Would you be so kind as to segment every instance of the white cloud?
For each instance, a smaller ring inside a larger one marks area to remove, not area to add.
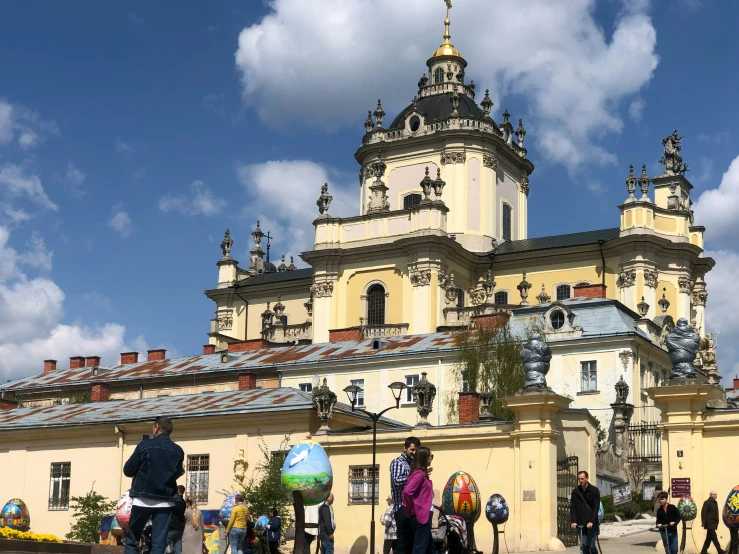
[[[24,254],[18,256],[18,260],[22,263],[35,268],[46,272],[50,272],[52,268],[53,253],[47,247],[44,240],[39,233],[34,232],[28,240],[26,244],[27,250]]]
[[[30,220],[30,216],[25,210],[21,209],[17,209],[11,205],[3,203],[4,204],[0,204],[0,209],[7,217],[12,223],[21,223]]]
[[[629,116],[633,121],[637,122],[641,121],[644,108],[645,108],[646,104],[644,100],[640,98],[636,98],[630,103],[628,111]]]
[[[109,226],[119,233],[122,238],[127,238],[133,231],[133,223],[131,218],[127,212],[123,208],[123,204],[118,204],[113,207],[111,217],[108,223]]]
[[[739,253],[728,250],[719,250],[715,251],[707,251],[706,255],[712,257],[716,260],[716,266],[705,276],[709,296],[706,309],[706,331],[713,333],[717,350],[717,358],[719,370],[726,380],[732,378],[734,374],[739,372],[739,327],[739,296],[725,293],[734,289],[739,269]]]
[[[118,136],[115,141],[116,149],[121,153],[133,153],[134,149],[132,145],[126,142]]]
[[[609,34],[594,20],[595,0],[575,0],[568,2],[501,0],[469,0],[455,4],[451,14],[452,41],[468,61],[467,78],[476,80],[479,100],[485,88],[490,88],[496,105],[494,114],[504,111],[499,99],[520,94],[525,100],[537,129],[533,135],[544,155],[573,169],[581,165],[615,163],[615,156],[598,144],[600,139],[621,131],[623,124],[620,111],[650,80],[657,65],[656,32],[643,1],[626,1]],[[417,79],[427,71],[425,61],[442,40],[444,7],[441,2],[433,8],[427,0],[356,2],[345,0],[273,0],[268,4],[270,12],[259,22],[241,31],[235,60],[242,79],[244,103],[254,108],[265,123],[278,126],[320,126],[329,130],[352,124],[359,133],[367,109],[373,109],[378,96],[382,98],[389,120],[414,97]],[[374,24],[381,13],[381,23]]]
[[[27,149],[44,142],[50,135],[59,135],[59,129],[55,122],[42,120],[38,113],[18,104],[12,104],[0,97],[0,146],[9,144],[16,140],[21,149]]]
[[[700,195],[694,206],[696,224],[706,226],[705,238],[712,248],[727,248],[732,249],[736,248],[736,238],[739,231],[739,220],[736,215],[739,211],[739,155],[731,163],[728,169],[724,174],[718,188],[707,190]]]
[[[81,185],[85,182],[86,175],[70,161],[68,165],[68,169],[66,175],[68,181],[76,185]]]
[[[260,219],[262,230],[270,230],[275,238],[273,243],[287,250],[278,254],[294,255],[297,263],[299,253],[311,249],[313,245],[312,221],[318,216],[316,201],[320,195],[323,183],[329,183],[329,193],[334,197],[328,213],[335,216],[351,216],[357,211],[356,194],[350,192],[351,177],[344,178],[336,171],[307,160],[280,160],[256,164],[246,164],[237,166],[238,177],[248,191],[249,203],[244,210],[244,216],[253,221],[249,225],[254,225],[256,219]],[[247,243],[245,251],[251,247],[250,238]],[[279,255],[274,255],[273,260],[279,259]]]
[[[27,174],[21,166],[15,164],[7,163],[0,167],[0,191],[4,191],[9,198],[26,197],[41,207],[57,211],[58,209],[57,205],[52,202],[47,195],[38,176]]]
[[[197,180],[190,185],[190,195],[169,195],[162,196],[159,202],[159,209],[166,213],[174,211],[187,215],[193,216],[198,215],[212,216],[218,214],[226,205],[225,200],[214,196],[211,190],[204,182]]]

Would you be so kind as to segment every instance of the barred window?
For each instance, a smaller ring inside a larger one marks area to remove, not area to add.
[[[582,391],[587,392],[597,391],[597,361],[586,361],[581,363],[581,369]]]
[[[385,322],[385,290],[383,286],[379,284],[371,286],[367,294],[367,315],[368,325],[383,325]]]
[[[556,291],[556,299],[559,300],[569,299],[571,296],[571,292],[570,285],[565,284],[557,286]]]
[[[308,392],[308,393],[312,392],[313,388],[313,387],[312,383],[301,383],[300,382],[299,387],[302,392]]]
[[[374,504],[378,504],[379,492],[379,465],[374,465],[374,473],[371,465],[365,466],[349,466],[349,504],[370,504],[372,500],[372,481],[374,477],[375,486]]]
[[[405,375],[405,383],[407,387],[406,390],[406,402],[413,402],[413,392],[412,387],[419,382],[419,374],[413,375]]]
[[[503,203],[502,210],[502,237],[503,241],[510,241],[512,237],[512,209],[509,204]]]
[[[438,67],[434,72],[434,84],[444,83],[444,70],[440,67]]]
[[[209,475],[209,455],[187,455],[187,472],[186,485],[187,495],[195,499],[196,503],[201,506],[208,503]]]
[[[494,294],[494,303],[497,304],[501,304],[503,305],[508,304],[508,292],[506,291],[501,291]]]
[[[48,510],[69,510],[70,479],[71,475],[71,462],[61,462],[59,463],[51,463],[49,503]]]
[[[403,200],[404,204],[404,209],[408,209],[416,206],[420,204],[422,199],[422,195],[415,193],[404,196]]]

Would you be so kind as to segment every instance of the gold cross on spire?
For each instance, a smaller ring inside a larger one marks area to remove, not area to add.
[[[452,7],[452,5],[451,0],[444,0],[446,4],[447,8],[447,19],[448,17],[449,11]]]

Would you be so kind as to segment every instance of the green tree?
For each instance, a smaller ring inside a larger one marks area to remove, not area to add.
[[[116,501],[111,501],[107,498],[95,492],[93,482],[93,488],[84,496],[72,497],[70,505],[74,512],[73,517],[76,519],[71,528],[70,532],[66,534],[66,539],[92,543],[99,543],[99,534],[101,521],[104,516],[109,515],[114,512],[116,505]]]
[[[481,326],[477,328],[460,331],[457,336],[457,345],[459,349],[458,362],[452,367],[450,376],[454,391],[462,390],[493,393],[490,409],[491,414],[497,418],[509,420],[514,418],[514,413],[503,406],[502,399],[513,395],[522,388],[525,380],[520,355],[524,339],[539,331],[534,327],[527,329],[523,337],[514,336],[509,323],[499,328]],[[458,416],[458,400],[456,392],[447,393],[445,401],[447,416],[453,418]]]

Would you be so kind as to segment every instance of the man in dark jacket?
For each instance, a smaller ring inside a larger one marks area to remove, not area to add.
[[[665,554],[677,554],[678,550],[677,528],[680,521],[679,511],[676,506],[669,504],[667,492],[661,492],[658,498],[660,502],[660,507],[657,511],[656,520],[657,527],[661,535],[665,552]]]
[[[182,554],[182,542],[185,526],[185,514],[186,504],[184,499],[185,487],[181,485],[177,485],[177,498],[172,512],[167,539],[167,544],[172,543],[174,548],[174,554]]]
[[[125,544],[125,554],[138,554],[138,544],[147,521],[152,518],[152,547],[151,554],[163,554],[166,547],[168,530],[172,513],[177,497],[177,479],[184,474],[183,464],[184,452],[179,446],[171,441],[169,436],[173,429],[172,421],[165,417],[158,417],[153,426],[153,437],[141,441],[123,468],[124,475],[133,479],[130,493],[133,503]]]
[[[279,544],[281,533],[281,520],[277,508],[272,509],[271,517],[266,527],[266,536],[271,554],[279,554]]]
[[[333,494],[330,494],[321,506],[319,510],[319,537],[321,541],[321,545],[323,554],[334,554],[334,538],[335,524],[331,508],[334,498]]]
[[[716,531],[719,523],[719,508],[717,502],[717,491],[711,491],[709,497],[703,504],[701,512],[701,523],[703,528],[706,529],[706,537],[700,554],[707,554],[709,545],[712,542],[718,554],[724,554],[717,537]]]
[[[598,513],[600,504],[600,493],[598,488],[589,483],[589,476],[587,471],[580,471],[577,476],[579,485],[573,489],[570,505],[571,521],[571,528],[581,527],[581,549],[583,554],[598,554],[597,545],[597,538],[599,531]]]

